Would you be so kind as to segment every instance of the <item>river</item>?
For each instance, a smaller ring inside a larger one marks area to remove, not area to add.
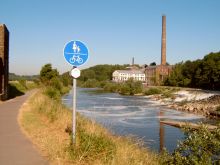
[[[192,114],[181,112],[171,109],[169,109],[148,98],[144,96],[124,96],[114,93],[110,93],[96,92],[98,89],[77,88],[77,111],[87,117],[101,124],[107,128],[113,133],[119,135],[130,135],[134,136],[143,141],[145,146],[155,151],[160,151],[164,146],[171,153],[176,147],[178,141],[184,138],[183,132],[179,129],[171,126],[165,125],[160,123],[160,120],[168,119],[186,121],[190,121],[194,122],[203,120],[203,116],[197,116]],[[71,108],[72,106],[72,96],[71,92],[63,97],[62,100],[64,104]]]

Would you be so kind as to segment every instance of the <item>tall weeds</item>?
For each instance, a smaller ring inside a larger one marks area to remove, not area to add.
[[[71,115],[71,111],[61,104],[61,102],[54,99],[52,99],[44,94],[45,92],[41,90],[30,99],[22,108],[21,118],[20,122],[26,133],[37,147],[41,150],[44,155],[46,155],[53,164],[95,164],[99,165],[106,164],[117,165],[140,164],[149,165],[158,164],[157,156],[146,149],[142,148],[132,140],[124,137],[114,136],[101,126],[98,124],[78,114],[77,115],[77,123],[76,144],[72,143],[71,125],[72,121]]]

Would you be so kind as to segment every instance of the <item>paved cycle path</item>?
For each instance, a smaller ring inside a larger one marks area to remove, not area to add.
[[[17,120],[17,115],[18,117],[20,107],[33,92],[33,91],[29,92],[28,92],[24,95],[16,98],[12,100],[7,101],[0,104],[0,165],[44,165],[49,164],[46,160],[46,159],[42,157],[34,147],[33,145],[25,136],[21,131]]]

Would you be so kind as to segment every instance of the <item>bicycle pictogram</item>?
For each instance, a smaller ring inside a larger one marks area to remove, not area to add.
[[[70,57],[70,62],[73,63],[78,62],[79,64],[83,63],[83,59],[79,57],[81,56],[77,55],[74,54],[72,57],[71,59]]]

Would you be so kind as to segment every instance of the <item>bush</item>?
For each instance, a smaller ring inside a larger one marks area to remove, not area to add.
[[[60,79],[57,77],[55,77],[51,79],[50,86],[58,90],[59,91],[61,91],[63,86]]]
[[[124,95],[128,95],[132,94],[133,96],[133,93],[129,87],[130,86],[128,86],[125,84],[123,84],[120,88],[120,92],[119,93]]]
[[[127,95],[132,95],[142,93],[143,89],[142,82],[138,81],[134,81],[133,79],[129,79],[129,80],[123,83],[120,88],[120,92],[118,93],[122,94]]]
[[[143,93],[146,95],[148,95],[161,94],[162,93],[161,89],[157,88],[151,88],[147,90]]]
[[[45,91],[45,94],[51,98],[55,100],[59,100],[61,96],[60,91],[53,87],[47,87]]]
[[[89,79],[83,83],[82,86],[83,87],[88,88],[92,88],[99,87],[99,82],[97,80],[93,79]]]
[[[104,86],[109,82],[107,81],[101,81],[100,83],[100,87],[103,88],[104,88]]]
[[[167,91],[163,92],[162,96],[166,98],[173,98],[174,96],[172,92],[170,91]]]
[[[105,91],[114,92],[118,92],[118,91],[120,87],[120,85],[115,83],[113,83],[109,82],[105,84],[103,88]]]
[[[20,96],[24,94],[25,90],[22,85],[21,87],[20,85],[16,83],[12,83],[10,82],[8,86],[9,95],[8,96],[9,99],[15,98],[16,96]]]
[[[220,128],[218,127],[217,129],[210,131],[205,125],[201,125],[199,129],[197,129],[185,128],[184,130],[186,137],[186,139],[182,142],[180,142],[176,150],[171,155],[167,153],[164,154],[165,156],[163,160],[162,159],[162,164],[168,164],[183,165],[181,164],[188,165],[205,165],[220,164],[220,156],[219,158],[220,152]]]

